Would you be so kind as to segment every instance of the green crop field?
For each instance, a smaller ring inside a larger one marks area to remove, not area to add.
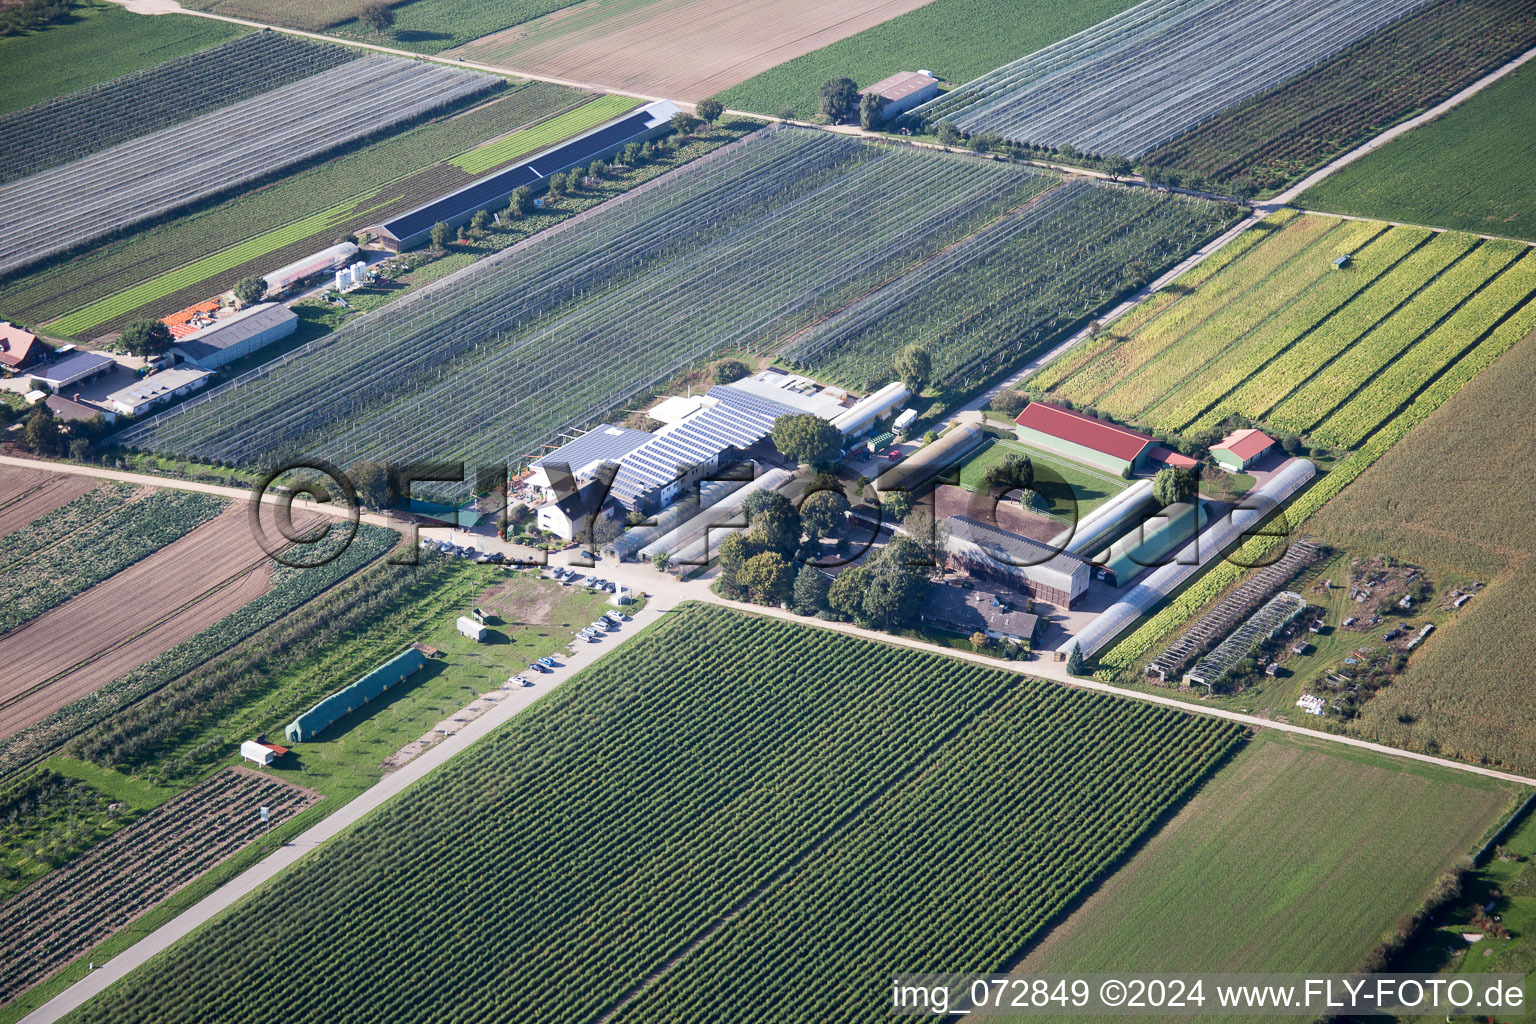
[[[1053,396],[1161,431],[1197,434],[1216,428],[1227,416],[1238,413],[1281,433],[1297,433],[1327,447],[1354,448],[1510,314],[1524,315],[1536,283],[1536,254],[1516,243],[1312,215],[1273,220],[1260,226],[1241,255],[1195,281],[1176,282],[1169,296],[1085,352],[1066,356],[1061,367],[1047,367],[1033,382]],[[1352,253],[1350,266],[1336,270],[1333,257]]]
[[[113,3],[78,3],[68,21],[43,30],[0,39],[0,114],[20,109],[69,92],[82,89],[251,31],[243,26],[183,15],[146,16],[131,14]]]
[[[941,79],[960,84],[1091,26],[1134,5],[1126,0],[1081,0],[1067,5],[1044,0],[934,0],[915,10],[773,68],[717,95],[727,108],[774,114],[787,110],[804,119],[817,113],[817,88],[828,79],[847,76],[863,88],[898,71],[927,68]]]
[[[1524,514],[1536,497],[1529,474],[1509,471],[1536,436],[1525,399],[1536,367],[1536,316],[1506,323],[1510,338],[1525,337],[1387,454],[1312,522],[1322,539],[1363,557],[1384,552],[1428,568],[1432,576],[1447,573],[1477,578],[1489,584],[1411,658],[1407,670],[1369,701],[1349,728],[1360,735],[1391,744],[1505,766],[1528,774],[1536,770],[1536,700],[1528,683],[1536,649],[1527,626],[1530,589],[1536,584],[1536,533],[1531,516]]]
[[[469,5],[451,0],[407,0],[392,5],[396,19],[393,28],[382,34],[365,27],[357,19],[368,0],[189,0],[186,6],[202,11],[315,31],[331,31],[335,35],[432,54],[536,18],[571,5],[577,0],[485,0]]]
[[[1124,489],[1128,481],[1048,454],[1015,441],[1000,439],[991,441],[960,465],[959,485],[970,491],[980,491],[985,470],[1010,454],[1027,455],[1035,468],[1035,490],[1047,502],[1049,514],[1070,518],[1084,516]]]
[[[1536,108],[1536,64],[1530,63],[1433,121],[1407,133],[1314,186],[1300,197],[1300,206],[1536,241],[1536,132],[1532,132],[1530,111]]]
[[[1119,859],[1242,741],[1232,724],[1067,689],[979,665],[697,604],[677,610],[159,959],[81,1010],[71,1020],[259,1020],[280,999],[295,1016],[377,1020],[427,1005],[443,1020],[587,1020],[618,1004],[638,982],[659,971],[660,984],[619,1007],[621,1019],[710,1019],[748,1001],[769,1018],[843,1019],[877,1009],[881,986],[853,987],[835,979],[955,958],[977,968],[1001,965]],[[283,929],[255,928],[281,910]],[[578,971],[583,984],[551,983]],[[671,963],[699,935],[705,940]]]
[[[1536,0],[1436,0],[1269,92],[1227,110],[1142,157],[1142,169],[1229,194],[1239,191],[1273,192],[1400,121],[1429,108],[1536,44]],[[1419,194],[1418,168],[1413,168],[1413,193]]]
[[[1019,972],[1349,972],[1361,967],[1372,948],[1392,931],[1399,917],[1418,908],[1440,874],[1471,853],[1515,800],[1510,790],[1490,780],[1273,732],[1263,732],[1218,773],[1146,845],[1022,960]]]
[[[634,108],[640,101],[624,96],[601,96],[575,109],[452,158],[449,162],[467,173],[478,175],[597,126]]]

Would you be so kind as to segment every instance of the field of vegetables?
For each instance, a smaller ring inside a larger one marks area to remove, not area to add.
[[[1059,179],[1025,167],[796,129],[757,133],[417,292],[164,415],[133,425],[118,440],[135,448],[250,464],[297,449],[347,464],[360,459],[464,458],[483,466],[515,461],[561,431],[588,423],[707,354],[723,349],[761,351],[1052,186]],[[319,389],[328,395],[325,403],[293,402]]]
[[[1536,177],[1531,170],[1536,161],[1536,133],[1531,132],[1529,112],[1536,107],[1536,63],[1529,63],[1440,117],[1405,134],[1308,189],[1297,202],[1312,208],[1536,241]]]
[[[27,323],[51,322],[50,329],[71,336],[108,331],[145,306],[160,316],[229,287],[243,276],[268,272],[333,243],[338,238],[474,180],[442,158],[444,154],[470,155],[485,139],[495,139],[574,106],[589,94],[543,83],[525,83],[487,104],[412,128],[240,196],[107,243],[80,256],[21,275],[0,291],[0,310]]]
[[[785,352],[785,357],[822,376],[868,390],[892,379],[892,361],[907,343],[922,342],[933,352],[935,381],[958,390],[976,386],[1045,348],[1123,294],[1136,289],[1242,216],[1238,207],[1152,191],[1076,181],[1049,192],[810,331]]]
[[[338,46],[310,43],[272,32],[256,32],[155,65],[147,69],[1,116],[0,133],[8,142],[0,156],[0,182],[9,181],[72,160],[335,67],[357,58],[360,51]]]
[[[984,74],[917,108],[913,114],[932,123],[948,120],[967,131],[993,133],[1014,141],[1054,147],[1071,145],[1080,152],[1136,158],[1188,130],[1235,103],[1264,92],[1323,61],[1345,47],[1422,5],[1426,0],[1295,0],[1289,3],[1252,3],[1247,0],[1150,0],[1071,37]]]
[[[1536,261],[1528,246],[1461,235],[1305,214],[1269,222],[1253,244],[1237,259],[1166,300],[1128,331],[1121,326],[1089,353],[1066,357],[1066,369],[1046,368],[1033,383],[1059,397],[1165,431],[1198,433],[1214,428],[1234,412],[1332,448],[1354,448],[1461,355],[1532,298]],[[1353,253],[1352,265],[1336,271],[1331,260],[1340,253]]]
[[[0,586],[0,634],[10,630],[96,584],[181,537],[227,508],[227,500],[203,494],[168,490],[157,490],[128,498],[108,510],[87,518],[81,515],[76,503],[99,502],[102,492],[93,492],[65,505],[10,537],[17,537],[16,546],[0,554],[4,560]]]
[[[1437,0],[1338,54],[1306,74],[1208,120],[1185,135],[1142,156],[1141,165],[1225,192],[1278,190],[1318,166],[1419,111],[1427,109],[1536,44],[1536,0]]]
[[[221,921],[89,1003],[72,1020],[265,1020],[278,999],[295,1014],[382,1019],[428,1005],[446,1019],[568,1021],[599,1017],[655,971],[662,982],[621,1007],[621,1017],[701,1019],[684,1011],[713,980],[717,998],[758,1004],[774,1020],[796,1015],[785,999],[812,997],[825,1020],[865,1010],[881,989],[821,983],[831,975],[954,956],[980,969],[1000,965],[1175,806],[1242,741],[1235,725],[1064,689],[982,666],[702,605],[675,612],[236,907]],[[807,909],[809,892],[825,893],[861,922],[857,928]],[[744,912],[669,969],[669,961],[705,928],[744,907]],[[919,905],[902,898],[915,877],[939,897]],[[772,960],[779,987],[738,965]],[[550,985],[551,971],[587,978],[582,985]],[[283,929],[261,928],[279,906]],[[944,686],[913,686],[912,679],[943,678]],[[405,862],[432,867],[401,874]]]
[[[389,57],[361,58],[58,166],[0,185],[0,275],[8,275],[23,267],[255,181],[498,86],[501,80],[489,75]],[[175,161],[166,161],[166,152],[175,152]]]

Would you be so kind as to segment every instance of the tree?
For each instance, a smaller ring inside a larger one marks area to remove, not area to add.
[[[1018,489],[1028,490],[1032,488],[1034,477],[1032,462],[1029,456],[1009,452],[1001,462],[987,467],[983,474],[982,483],[986,489],[1001,488],[1006,492]]]
[[[820,87],[818,95],[818,112],[832,123],[842,123],[856,110],[859,102],[859,92],[853,80],[846,77],[831,78]]]
[[[975,650],[979,652],[989,649],[992,644],[992,639],[985,632],[979,631],[975,631],[969,638],[970,642]]]
[[[844,620],[865,621],[863,606],[864,595],[873,571],[865,564],[846,569],[837,575],[829,587],[827,597],[828,608]]]
[[[1192,501],[1198,496],[1198,480],[1194,473],[1188,470],[1170,467],[1157,471],[1154,480],[1154,497],[1163,506]]]
[[[793,593],[795,573],[791,562],[777,551],[766,551],[750,557],[741,565],[737,573],[737,584],[747,592],[755,602],[777,605],[788,601]]]
[[[816,615],[828,609],[827,596],[831,583],[821,571],[811,564],[803,564],[796,575],[793,594],[793,608],[799,614],[807,616]]]
[[[887,563],[884,558],[878,559],[868,581],[863,598],[864,619],[886,630],[901,628],[914,623],[929,582],[918,572]]]
[[[174,341],[168,326],[158,320],[145,318],[129,322],[122,330],[119,341],[121,348],[131,354],[139,356],[149,356],[161,353],[169,349]]]
[[[532,208],[533,197],[531,188],[525,186],[519,186],[510,196],[507,211],[509,218],[516,219],[526,216]]]
[[[376,510],[382,510],[392,505],[388,468],[385,464],[373,461],[360,461],[352,466],[350,473],[352,483],[362,504]]]
[[[446,223],[439,221],[433,225],[430,231],[430,243],[435,250],[442,250],[446,248],[450,238],[450,229]]]
[[[45,402],[39,402],[28,415],[20,435],[20,444],[27,450],[40,455],[55,456],[60,454],[64,445],[64,437],[57,420]]]
[[[770,436],[775,448],[785,457],[795,462],[817,466],[831,466],[836,464],[840,457],[844,440],[842,432],[829,421],[811,413],[784,415],[775,420]]]
[[[931,379],[932,367],[930,354],[926,348],[914,343],[907,346],[896,358],[893,364],[894,373],[914,395],[919,394]]]
[[[942,121],[937,126],[935,130],[936,141],[941,145],[947,147],[953,147],[962,144],[964,140],[964,134],[951,121]]]
[[[697,103],[696,112],[699,118],[712,126],[717,122],[724,112],[723,104],[713,99],[707,99]]]
[[[714,383],[722,385],[732,383],[749,375],[751,369],[741,360],[727,359],[715,365],[712,371],[712,378]]]
[[[557,199],[567,189],[567,179],[565,173],[557,172],[548,177],[547,182],[547,191],[552,200]]]
[[[859,117],[861,126],[866,130],[875,130],[884,119],[885,98],[875,92],[866,92],[861,95],[859,103]]]
[[[1102,164],[1102,168],[1113,180],[1118,181],[1122,178],[1129,176],[1134,171],[1130,160],[1123,156],[1115,155],[1105,158]]]
[[[790,501],[781,494],[774,490],[766,488],[760,488],[747,495],[742,504],[742,512],[749,524],[754,523],[759,515],[770,508],[790,508]]]
[[[912,510],[902,521],[902,535],[911,541],[920,549],[915,557],[908,560],[932,563],[934,570],[940,570],[946,563],[946,549],[951,533],[947,521],[936,521],[930,509],[918,507]]]
[[[89,461],[93,451],[92,443],[89,439],[81,437],[71,439],[68,446],[68,456],[72,461],[81,462]]]
[[[487,227],[489,223],[489,212],[483,208],[476,211],[471,220],[471,228],[477,232],[483,232]]]
[[[264,298],[266,291],[266,281],[260,276],[248,276],[237,282],[232,289],[236,298],[243,307],[258,303]]]
[[[600,159],[595,159],[590,164],[588,168],[588,173],[590,177],[597,179],[603,179],[608,172],[608,166],[606,162]]]
[[[721,543],[718,550],[718,563],[719,567],[716,583],[721,593],[728,597],[735,598],[740,596],[741,589],[737,581],[737,575],[740,568],[748,559],[760,552],[746,533],[738,532],[728,535]]]
[[[990,407],[998,412],[1011,417],[1016,417],[1028,403],[1028,398],[1021,392],[1011,389],[1004,389],[996,394],[990,401]]]
[[[365,5],[360,12],[359,19],[366,27],[377,33],[383,33],[393,26],[395,22],[394,12],[388,4],[383,2],[372,2]]]
[[[650,562],[658,572],[666,572],[670,564],[670,557],[668,553],[664,552],[657,552],[651,556]]]
[[[767,551],[790,554],[798,548],[801,531],[800,521],[793,506],[780,495],[782,503],[776,503],[765,508],[752,518],[752,538],[755,543]]]
[[[850,507],[849,501],[841,489],[828,490],[817,490],[802,501],[799,511],[800,524],[808,540],[814,544],[827,537],[835,537],[843,525],[845,516]]]
[[[905,520],[913,508],[914,500],[910,492],[903,490],[887,491],[881,495],[882,517],[887,522],[899,523]]]
[[[680,110],[671,115],[670,122],[671,128],[680,135],[691,132],[695,124],[695,118],[684,111]]]
[[[637,166],[641,161],[643,157],[643,148],[640,142],[629,142],[624,149],[623,162],[630,167]]]
[[[1070,675],[1077,676],[1081,676],[1084,671],[1084,659],[1079,644],[1074,643],[1068,658],[1066,666],[1066,670]]]

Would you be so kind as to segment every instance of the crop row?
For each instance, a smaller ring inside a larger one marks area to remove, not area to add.
[[[778,883],[786,870],[821,884],[839,873],[880,876],[858,894],[872,903],[901,898],[883,879],[954,874],[944,900],[881,926],[879,941],[957,942],[960,962],[1000,963],[1000,947],[1032,926],[1024,916],[1005,933],[953,928],[947,916],[974,905],[993,921],[1018,906],[1071,899],[1208,770],[1238,733],[1228,725],[1069,691],[978,665],[696,604],[677,611],[240,905],[223,928],[177,947],[85,1008],[83,1020],[257,1021],[279,997],[294,1016],[351,1022],[405,1016],[426,1005],[443,1021],[584,1020],[599,1016],[712,923],[767,893],[759,907],[793,895]],[[790,949],[797,939],[816,944],[779,960],[776,973],[815,978],[821,949],[857,961],[865,935],[824,912],[808,928],[751,922],[756,934]],[[744,999],[754,979],[726,973],[720,995]],[[904,818],[914,826],[898,845],[879,842]],[[987,863],[1010,873],[1007,885],[987,884]],[[693,955],[707,957],[735,925]],[[283,930],[261,928],[281,908]]]
[[[1432,107],[1484,74],[1536,44],[1536,0],[1439,0],[1360,41],[1303,76],[1225,112],[1143,157],[1142,165],[1205,178],[1209,187],[1224,189],[1278,189],[1327,160],[1415,112]]]
[[[417,125],[240,196],[103,245],[66,262],[41,268],[16,279],[3,291],[3,309],[29,322],[46,322],[81,308],[83,296],[105,301],[150,279],[165,277],[192,262],[219,255],[229,247],[230,238],[248,239],[283,231],[287,225],[319,213],[356,204],[361,196],[376,195],[382,188],[438,165],[444,153],[462,153],[486,138],[497,136],[566,106],[582,93],[543,83],[529,83],[458,115]],[[264,274],[285,262],[273,249],[274,264],[258,266]],[[234,267],[229,285],[241,274]],[[335,239],[335,228],[325,242]]]
[[[1080,182],[1049,194],[870,296],[809,334],[786,355],[836,379],[867,389],[892,378],[892,361],[905,343],[921,342],[934,354],[935,379],[948,386],[971,387],[1021,361],[1221,230],[1239,215],[1235,208],[1196,199]]]
[[[1221,359],[1212,361],[1200,375],[1186,382],[1180,390],[1171,392],[1146,414],[1151,422],[1167,429],[1182,429],[1291,345],[1296,339],[1314,331],[1341,305],[1382,275],[1425,240],[1424,234],[1408,229],[1382,230],[1379,225],[1365,224],[1347,230],[1360,232],[1355,238],[1371,240],[1355,251],[1355,262],[1349,273],[1322,272],[1308,276],[1309,283],[1295,298],[1291,305],[1267,319],[1252,318],[1239,306],[1222,317],[1240,343],[1225,348]]]
[[[1358,389],[1448,317],[1514,259],[1528,251],[1528,247],[1515,243],[1476,244],[1474,249],[1443,272],[1413,298],[1328,363],[1267,414],[1268,421],[1281,430],[1306,434],[1337,406],[1354,400]]]
[[[0,583],[0,635],[98,583],[183,536],[227,508],[227,500],[203,494],[166,490],[159,490],[115,508],[53,544],[7,566]]]
[[[254,32],[110,81],[75,92],[0,117],[0,134],[8,143],[0,152],[0,182],[9,181],[93,153],[149,132],[180,123],[235,102],[330,69],[357,58],[359,51],[339,46],[316,44],[274,32]]]
[[[120,725],[125,729],[137,719],[127,710],[147,694],[195,686],[203,677],[204,666],[229,652],[244,650],[247,640],[276,623],[285,622],[284,630],[300,619],[319,626],[341,616],[342,608],[313,619],[302,609],[329,589],[378,559],[399,539],[394,531],[364,524],[343,554],[313,569],[275,567],[268,591],[182,642],[49,716],[0,742],[0,778],[7,778],[22,767],[48,755],[74,736],[97,726],[110,730]],[[353,595],[358,602],[366,601],[365,595]],[[379,589],[385,582],[375,581]]]
[[[477,175],[600,125],[632,109],[639,101],[626,96],[603,95],[575,109],[453,158],[450,163],[468,173]]]
[[[1136,157],[1187,131],[1232,104],[1271,89],[1422,4],[1425,0],[1293,0],[1287,3],[1254,3],[1249,0],[1149,0],[1078,34],[975,79],[915,109],[914,114],[930,123],[949,119],[967,131],[993,133],[1014,141],[1056,147],[1071,145],[1081,152]]]
[[[1536,330],[1536,301],[1528,301],[1452,364],[1401,411],[1374,430],[1362,443],[1284,510],[1289,532],[1298,534],[1314,514],[1349,485],[1389,449],[1504,352]],[[1237,582],[1248,571],[1235,563],[1260,564],[1284,539],[1267,534],[1251,537],[1231,561],[1221,560],[1200,579],[1150,617],[1098,659],[1104,678],[1112,678],[1145,657],[1199,610]]]
[[[489,461],[514,460],[562,429],[581,425],[706,354],[723,347],[756,349],[972,231],[974,225],[1055,180],[1025,168],[793,129],[759,133],[421,290],[165,415],[137,424],[120,436],[127,445],[249,463],[296,446],[337,460],[465,457]],[[294,402],[319,387],[329,394],[326,403]]]
[[[1222,316],[1232,303],[1275,308],[1314,275],[1323,273],[1342,232],[1334,233],[1340,222],[1322,218],[1307,218],[1280,233],[1239,263],[1213,277],[1074,375],[1063,393],[1075,402],[1093,404],[1117,415],[1128,415],[1168,392],[1210,354],[1234,340]],[[1164,367],[1167,362],[1179,365],[1177,371]]]
[[[494,76],[382,56],[362,58],[76,160],[0,186],[0,275],[256,180],[498,85]]]
[[[276,825],[304,809],[311,795],[279,781],[232,768],[161,806],[0,905],[0,1001],[6,1001],[85,952],[256,837],[264,827],[257,811],[263,806],[270,807],[270,824]]]
[[[125,503],[138,489],[125,484],[105,483],[27,523],[25,528],[12,531],[0,538],[0,571],[9,572],[20,561],[95,522],[104,515]]]

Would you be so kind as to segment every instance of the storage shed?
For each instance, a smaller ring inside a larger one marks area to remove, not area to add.
[[[109,371],[117,364],[110,357],[94,353],[76,351],[47,366],[30,370],[27,375],[35,384],[47,385],[52,391],[57,392],[71,385]]]
[[[1211,447],[1211,456],[1221,469],[1234,473],[1242,472],[1259,460],[1277,444],[1276,440],[1258,429],[1249,428],[1235,431]]]
[[[1015,419],[1016,434],[1023,443],[1094,468],[1122,476],[1150,467],[1149,449],[1157,446],[1156,439],[1148,435],[1071,410],[1041,402],[1031,402]]]
[[[1190,542],[1206,524],[1207,512],[1203,502],[1170,504],[1093,557],[1092,562],[1112,586],[1123,587],[1145,570],[1167,563],[1172,552]]]
[[[484,625],[467,616],[459,616],[456,622],[457,629],[460,634],[477,642],[484,642],[488,635],[488,630]]]
[[[180,338],[174,348],[186,361],[203,370],[213,370],[258,350],[295,332],[300,318],[281,303],[268,302],[254,305],[233,315],[219,318],[209,325]]]
[[[878,95],[884,100],[882,119],[889,120],[937,96],[939,91],[939,81],[927,72],[919,71],[899,72],[879,81],[861,91],[861,95],[866,93]]]
[[[130,418],[168,402],[175,397],[189,393],[204,386],[211,375],[208,371],[189,367],[178,367],[152,374],[127,387],[113,392],[107,396],[107,401],[113,410],[119,414]]]
[[[966,516],[953,516],[944,521],[949,529],[945,547],[956,567],[977,578],[992,580],[1060,607],[1068,608],[1088,590],[1090,573],[1088,564],[1080,558],[1042,543]]]
[[[315,738],[333,722],[376,698],[388,689],[408,678],[427,664],[426,655],[414,648],[408,649],[374,669],[345,688],[323,699],[288,725],[285,730],[285,737],[291,742],[306,742]]]
[[[879,419],[888,416],[911,398],[911,391],[898,380],[888,384],[859,400],[831,420],[832,424],[850,438],[859,436],[870,430]]]
[[[874,483],[875,491],[880,495],[897,491],[916,492],[950,466],[954,465],[983,442],[985,435],[979,427],[961,425],[922,448],[904,461],[881,474]]]

